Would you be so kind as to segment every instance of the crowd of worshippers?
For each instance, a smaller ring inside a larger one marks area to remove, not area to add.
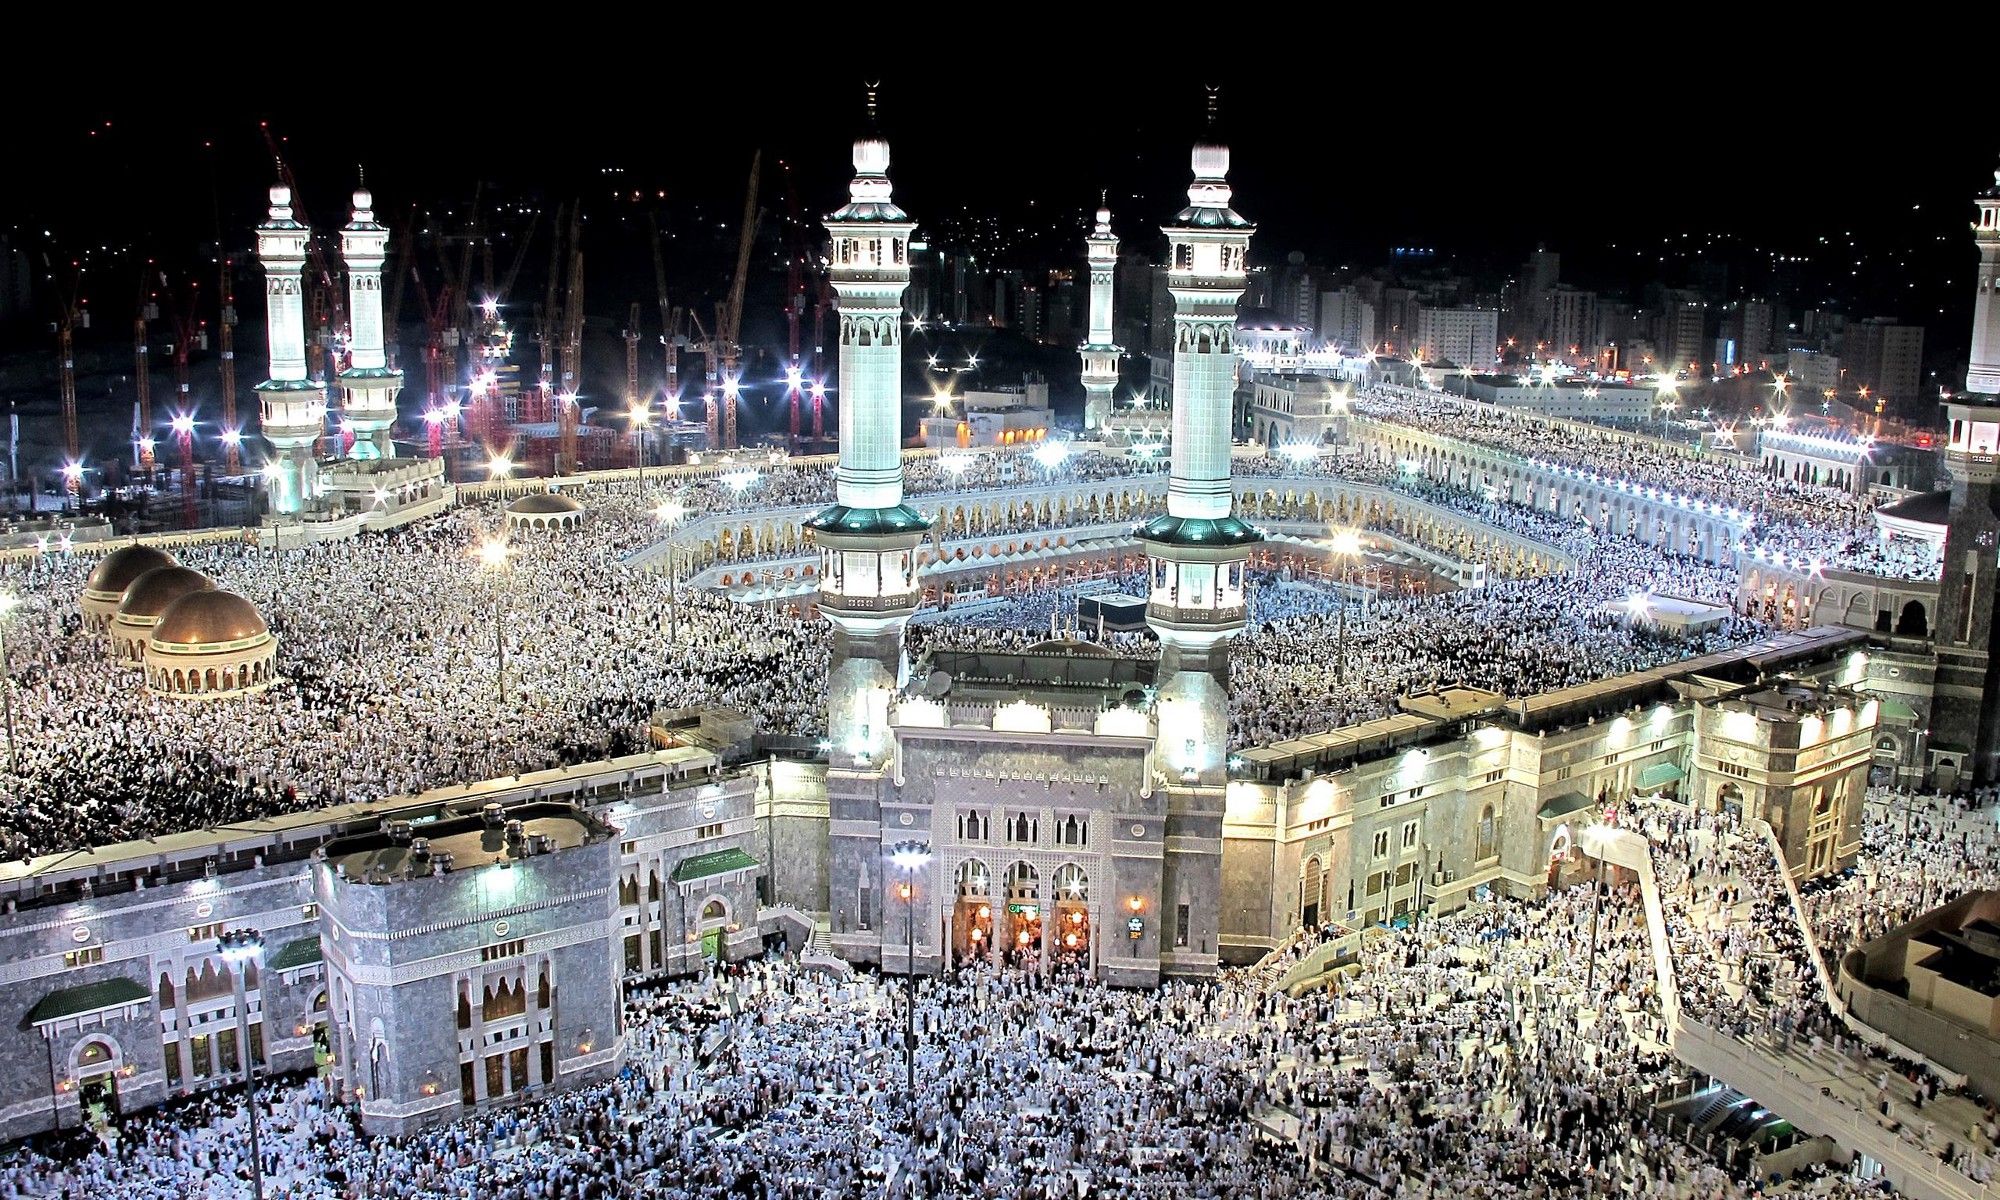
[[[614,1081],[474,1114],[403,1137],[365,1136],[353,1105],[317,1076],[265,1080],[259,1087],[264,1194],[300,1200],[498,1196],[558,1200],[972,1196],[1063,1200],[1098,1196],[1310,1199],[1340,1197],[1733,1198],[1771,1193],[1745,1149],[1679,1137],[1654,1116],[1653,1104],[1700,1086],[1671,1056],[1643,911],[1631,885],[1585,881],[1536,902],[1480,896],[1465,909],[1371,932],[1352,961],[1296,995],[1272,969],[1226,969],[1218,979],[1127,991],[1092,981],[1075,960],[973,960],[916,988],[915,1093],[908,1090],[903,980],[809,968],[786,952],[630,993],[624,1067]],[[252,1165],[240,1092],[231,1090],[33,1140],[0,1161],[0,1197],[247,1197]],[[1849,1200],[1869,1185],[1824,1164],[1775,1190]]]
[[[1773,476],[1756,466],[1715,455],[1697,455],[1653,440],[1575,422],[1557,422],[1531,414],[1506,412],[1442,393],[1385,387],[1360,390],[1355,397],[1353,411],[1515,454],[1537,464],[1586,473],[1601,480],[1733,511],[1749,521],[1734,550],[1787,562],[1902,579],[1936,579],[1942,569],[1938,546],[1927,541],[1882,536],[1873,523],[1874,498],[1838,488]]]

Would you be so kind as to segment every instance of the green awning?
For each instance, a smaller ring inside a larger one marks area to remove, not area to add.
[[[1639,774],[1637,786],[1640,791],[1648,791],[1659,788],[1670,782],[1677,782],[1684,778],[1684,772],[1676,763],[1663,761],[1647,765]]]
[[[1162,513],[1133,530],[1138,540],[1170,545],[1235,547],[1256,544],[1263,540],[1262,533],[1233,515],[1217,518],[1185,518]]]
[[[1537,815],[1544,819],[1552,819],[1565,816],[1590,806],[1594,801],[1579,793],[1571,792],[1556,796],[1541,807]]]
[[[265,964],[266,969],[280,971],[294,969],[321,962],[323,957],[320,940],[316,935],[290,941],[278,949]]]
[[[905,504],[882,508],[856,508],[835,504],[823,510],[805,522],[805,527],[816,532],[867,535],[899,534],[927,530],[931,523],[921,513]]]
[[[671,881],[677,884],[691,882],[731,873],[754,869],[760,865],[754,858],[739,848],[730,848],[682,860],[671,873]]]
[[[146,986],[123,976],[50,992],[29,1011],[27,1020],[30,1025],[43,1024],[134,1003],[147,1002],[152,996]]]
[[[1917,718],[1916,712],[1908,703],[1892,698],[1884,698],[1879,701],[1878,718],[1880,722],[1914,723]]]

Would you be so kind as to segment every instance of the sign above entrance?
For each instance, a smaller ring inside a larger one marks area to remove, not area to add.
[[[1032,920],[1039,916],[1039,906],[1034,904],[1010,903],[1007,908],[1010,913],[1020,915]]]

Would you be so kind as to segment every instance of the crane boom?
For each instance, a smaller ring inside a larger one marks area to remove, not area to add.
[[[757,204],[761,174],[761,149],[754,151],[749,174],[737,258],[727,301],[720,314],[718,336],[721,340],[725,410],[724,445],[729,448],[737,447],[737,371],[741,356],[740,333],[749,262],[759,217]]]

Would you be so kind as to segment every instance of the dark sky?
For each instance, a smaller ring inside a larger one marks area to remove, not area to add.
[[[1455,268],[1498,278],[1540,242],[1564,253],[1566,280],[1617,291],[1686,272],[1696,252],[1753,263],[1774,253],[1819,255],[1814,270],[1789,277],[1807,300],[1923,321],[1954,341],[1970,279],[1969,202],[2000,158],[2000,123],[1964,121],[1965,99],[1909,61],[1895,66],[1923,89],[1884,87],[1879,45],[1866,83],[1831,69],[1776,69],[1747,51],[1697,69],[1628,56],[1543,60],[1513,47],[1463,63],[1372,42],[1293,54],[1264,37],[1228,55],[1272,63],[1219,76],[1239,209],[1261,225],[1252,257],[1270,264],[1296,248],[1327,264],[1377,264],[1392,245],[1435,245]],[[573,53],[559,71],[444,44],[427,51],[425,72],[399,63],[357,88],[344,83],[326,28],[317,51],[299,50],[317,78],[274,96],[268,68],[246,54],[219,72],[77,80],[58,103],[11,105],[0,119],[17,170],[0,200],[0,225],[195,264],[219,232],[231,249],[245,249],[271,173],[258,122],[279,131],[316,225],[334,224],[362,161],[386,223],[421,207],[451,226],[482,179],[490,199],[581,203],[589,221],[592,314],[614,320],[628,302],[653,298],[645,214],[676,234],[675,286],[696,293],[720,289],[753,148],[766,155],[764,250],[775,262],[787,203],[774,160],[791,162],[800,211],[813,218],[841,202],[866,73],[736,44],[728,74],[705,74],[666,57],[602,64]],[[955,214],[1064,229],[1109,189],[1129,251],[1158,254],[1157,225],[1183,201],[1189,144],[1202,127],[1202,76],[1141,51],[1118,52],[1094,81],[1074,41],[985,64],[929,50],[878,77],[898,197],[932,234]],[[1027,256],[1071,258],[1067,229]],[[640,188],[644,204],[612,202],[613,186]],[[832,28],[816,19],[794,32],[809,43]],[[1767,282],[1740,268],[1733,278],[1754,290]]]

